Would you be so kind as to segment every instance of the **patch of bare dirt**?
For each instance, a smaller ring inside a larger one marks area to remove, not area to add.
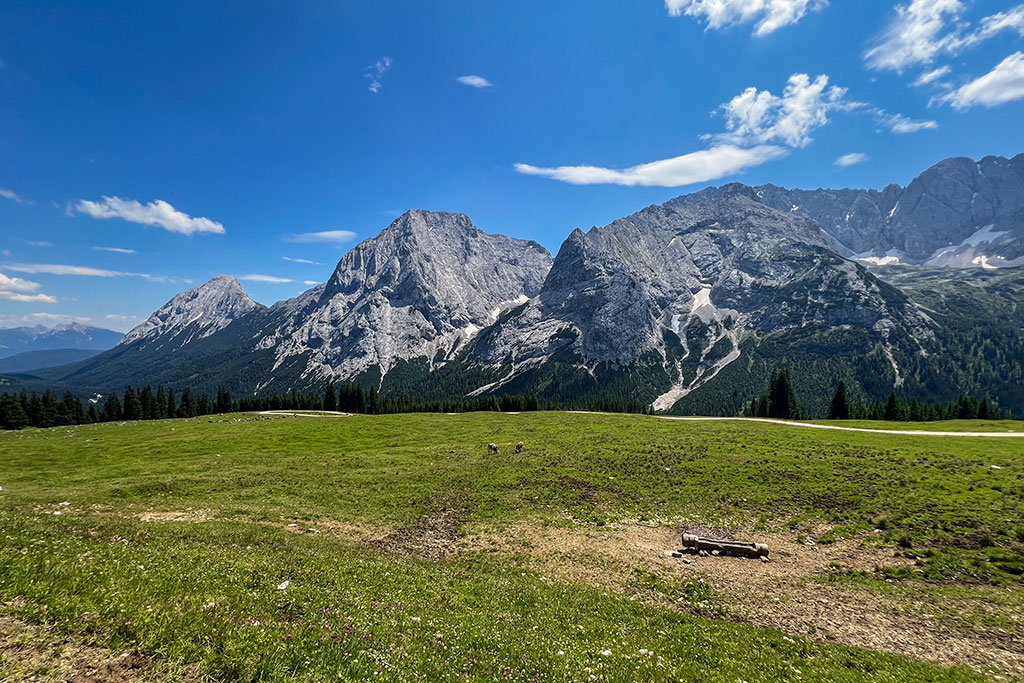
[[[638,568],[661,576],[699,580],[726,596],[728,619],[757,626],[770,627],[823,642],[834,642],[954,665],[965,665],[980,671],[1024,675],[1024,646],[1013,635],[969,621],[938,620],[928,613],[928,606],[901,599],[898,592],[883,596],[863,590],[826,585],[813,579],[828,574],[831,563],[853,570],[872,571],[879,567],[913,565],[912,561],[894,553],[893,549],[864,543],[863,539],[841,540],[825,545],[797,544],[795,534],[730,532],[719,530],[717,535],[767,543],[771,550],[770,561],[728,556],[701,556],[693,552],[676,559],[668,554],[681,546],[680,530],[637,526],[596,529],[563,528],[522,525],[498,533],[482,532],[464,538],[469,550],[487,549],[529,553],[546,574],[634,593],[630,583]],[[1003,614],[1019,624],[1021,615]],[[639,599],[652,599],[648,594],[638,594]]]
[[[29,624],[3,612],[0,605],[0,679],[6,682],[36,681],[42,683],[133,683],[145,681],[167,680],[167,674],[146,657],[130,653],[115,655],[107,649],[88,644],[84,640],[59,634],[50,627]],[[199,677],[179,676],[174,680],[197,681]]]
[[[414,526],[396,529],[385,536],[371,543],[386,552],[435,561],[440,561],[456,550],[461,525],[466,516],[466,508],[454,505],[441,505],[419,518]]]
[[[139,520],[146,522],[168,522],[191,523],[199,523],[207,521],[213,518],[211,513],[207,511],[185,510],[187,511],[150,511],[139,514]]]

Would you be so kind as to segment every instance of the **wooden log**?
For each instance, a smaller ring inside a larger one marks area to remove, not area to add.
[[[766,557],[769,553],[768,545],[761,543],[746,543],[722,539],[710,539],[691,534],[683,534],[682,539],[683,546],[700,551],[723,553],[751,557]]]

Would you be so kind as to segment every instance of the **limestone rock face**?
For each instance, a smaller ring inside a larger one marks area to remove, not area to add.
[[[416,210],[399,217],[377,237],[363,241],[342,258],[328,282],[295,299],[273,306],[267,315],[273,326],[259,341],[256,348],[273,348],[278,364],[297,356],[307,356],[306,371],[317,376],[347,378],[375,365],[385,374],[400,359],[444,357],[496,320],[502,310],[525,301],[538,293],[552,263],[551,255],[537,243],[481,232],[465,214],[438,213]]]
[[[119,345],[125,346],[161,338],[169,340],[174,337],[174,345],[179,348],[194,340],[207,337],[223,329],[235,320],[264,307],[248,297],[236,278],[223,275],[213,278],[203,285],[176,295],[147,319],[124,336]]]

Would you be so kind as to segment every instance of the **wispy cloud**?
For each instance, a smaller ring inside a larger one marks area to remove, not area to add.
[[[879,125],[898,135],[912,134],[926,130],[934,130],[939,128],[939,124],[935,121],[931,120],[916,120],[899,113],[895,114],[889,114],[881,110],[877,110],[876,114]]]
[[[295,263],[314,265],[323,265],[322,263],[306,259],[283,256],[282,258],[283,260]]]
[[[137,201],[108,196],[104,196],[100,202],[80,200],[74,204],[74,211],[99,219],[120,218],[127,221],[139,224],[159,227],[172,232],[189,235],[197,233],[223,234],[225,230],[221,223],[202,217],[194,218],[176,209],[166,201],[158,200],[144,205]]]
[[[987,16],[974,24],[962,18],[969,5],[961,0],[911,0],[894,8],[894,15],[884,29],[875,38],[863,56],[869,68],[880,70],[891,70],[901,73],[910,67],[930,65],[943,56],[954,56],[966,49],[975,46],[1009,30],[1024,35],[1024,5],[1019,5],[1007,11]],[[925,76],[936,72],[932,69]]]
[[[756,21],[754,35],[764,36],[772,33],[781,28],[798,23],[808,12],[820,10],[828,5],[827,0],[665,0],[665,4],[671,16],[685,15],[704,19],[708,29],[722,29],[734,25]]]
[[[144,321],[145,318],[131,315],[113,314],[107,314],[104,318],[107,324],[113,329],[124,332],[133,328]]]
[[[66,314],[62,314],[43,312],[36,312],[25,316],[36,323],[43,322],[56,325],[73,323],[88,324],[92,322],[91,318],[82,316],[77,316]]]
[[[862,104],[846,100],[847,89],[829,84],[829,78],[823,74],[813,79],[806,74],[794,74],[789,80],[781,96],[754,88],[749,88],[719,108],[725,115],[725,133],[702,136],[712,142],[710,148],[672,158],[622,169],[616,169],[593,166],[563,166],[548,168],[519,163],[514,168],[520,173],[547,177],[574,184],[614,184],[632,186],[655,186],[676,187],[719,179],[786,156],[794,149],[808,146],[812,141],[812,133],[828,123],[831,111],[856,109]]]
[[[485,78],[477,75],[464,75],[455,79],[460,83],[475,88],[488,88],[493,87],[493,84]]]
[[[6,269],[17,272],[35,274],[46,274],[63,276],[110,277],[137,277],[156,282],[174,282],[175,278],[164,276],[159,276],[143,273],[117,271],[86,266],[59,264],[20,263],[6,263],[1,266]]]
[[[31,246],[39,247],[44,248],[52,247],[54,245],[48,241],[28,241],[27,244]]]
[[[393,62],[390,57],[385,56],[378,60],[368,68],[368,72],[363,76],[371,81],[368,88],[371,92],[376,93],[380,91],[382,87],[382,79],[384,75],[391,67]]]
[[[344,243],[352,241],[357,236],[354,232],[346,230],[330,230],[332,231],[311,232],[295,234],[287,238],[288,241],[295,243]]]
[[[1024,53],[1018,52],[1009,56],[988,73],[943,96],[936,98],[937,103],[948,103],[954,108],[961,111],[977,106],[991,107],[1024,98]]]
[[[12,190],[4,188],[0,188],[0,197],[19,203],[23,203],[25,200]]]
[[[294,281],[292,279],[262,274],[249,274],[238,276],[238,280],[275,284],[289,283]]]
[[[0,272],[0,299],[16,302],[29,303],[56,303],[56,298],[40,292],[41,285],[35,282],[15,277],[10,277]]]
[[[914,85],[918,87],[922,87],[936,82],[952,73],[952,70],[950,66],[946,65],[923,73],[914,81]]]
[[[137,250],[131,249],[114,247],[94,246],[93,250],[97,251],[110,252],[122,254],[135,254]]]
[[[863,163],[869,160],[869,158],[866,154],[860,153],[849,153],[838,158],[834,163],[836,166],[843,167],[848,167]]]
[[[304,279],[303,284],[309,286],[315,286],[320,284],[322,284],[318,282],[313,280],[305,280]]]

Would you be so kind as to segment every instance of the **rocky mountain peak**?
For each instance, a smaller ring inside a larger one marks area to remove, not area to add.
[[[145,321],[125,335],[121,345],[166,335],[178,335],[185,331],[191,332],[183,343],[193,339],[206,337],[222,329],[239,317],[263,307],[248,296],[236,278],[231,276],[222,275],[213,278],[202,285],[175,296]]]

